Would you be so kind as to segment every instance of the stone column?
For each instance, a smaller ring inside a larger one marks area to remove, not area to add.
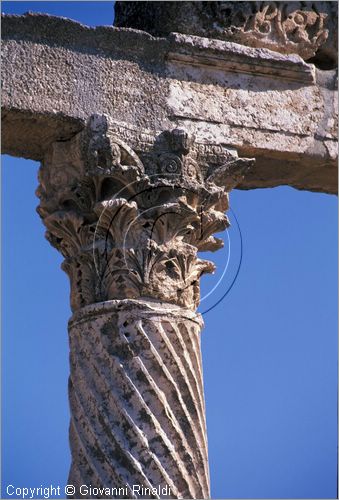
[[[238,158],[234,152],[221,148],[218,155],[211,151],[209,164],[199,162],[199,148],[182,129],[160,133],[151,147],[140,142],[138,156],[119,136],[116,126],[104,116],[93,115],[84,130],[70,140],[53,144],[40,169],[38,194],[40,201],[38,211],[47,229],[46,237],[65,257],[62,267],[70,277],[72,317],[69,323],[70,357],[69,395],[71,412],[70,435],[72,462],[68,483],[76,487],[75,498],[209,498],[209,482],[205,414],[200,347],[200,336],[203,320],[196,310],[199,303],[199,277],[215,269],[212,263],[198,258],[197,251],[217,250],[223,243],[212,234],[227,228],[228,192],[241,178],[252,161]],[[81,484],[88,487],[80,492]]]

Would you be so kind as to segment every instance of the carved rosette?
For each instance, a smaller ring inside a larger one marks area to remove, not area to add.
[[[38,194],[40,201],[38,211],[47,229],[46,237],[64,256],[63,269],[69,274],[71,285],[71,305],[74,313],[69,323],[70,357],[69,397],[71,412],[70,437],[72,463],[68,482],[75,487],[73,498],[209,498],[209,482],[205,415],[200,350],[201,316],[195,312],[199,299],[199,277],[214,270],[213,263],[198,258],[198,251],[219,249],[223,242],[212,235],[227,227],[228,192],[240,179],[253,160],[240,159],[226,150],[218,156],[213,148],[209,153],[210,165],[200,163],[198,150],[185,132],[180,130],[161,133],[152,146],[138,155],[116,134],[116,127],[104,116],[91,116],[86,129],[69,141],[54,143],[40,169]],[[95,489],[83,491],[80,485],[90,485]]]
[[[222,246],[222,241],[212,235],[227,228],[228,191],[237,183],[252,161],[238,158],[226,151],[219,165],[201,165],[193,142],[182,129],[161,133],[151,149],[138,155],[116,135],[114,126],[105,116],[93,115],[85,130],[69,141],[54,143],[46,157],[39,174],[40,185],[37,191],[40,202],[38,212],[47,228],[46,238],[64,255],[63,268],[71,279],[71,306],[73,311],[93,303],[116,299],[150,299],[163,301],[195,310],[199,302],[199,278],[204,273],[213,272],[215,265],[198,257],[198,251],[215,250]]]
[[[296,1],[282,2],[252,1],[231,1],[197,2],[181,1],[161,2],[117,1],[115,5],[115,26],[126,27],[144,30],[156,36],[166,36],[172,32],[182,33],[224,40],[258,48],[265,48],[285,54],[297,54],[306,60],[317,56],[317,62],[335,67],[337,60],[337,1],[322,2]]]
[[[244,10],[240,16],[237,6],[230,8],[231,2],[220,2],[218,22],[222,23],[223,14],[228,16],[228,22],[231,26],[222,28],[220,24],[220,29],[224,29],[225,37],[239,43],[256,47],[262,47],[284,53],[296,53],[306,60],[314,56],[319,48],[325,43],[328,37],[328,30],[326,24],[327,13],[317,11],[316,3],[304,6],[302,2],[256,2],[248,3],[251,8],[252,12]],[[228,15],[235,9],[234,19]]]

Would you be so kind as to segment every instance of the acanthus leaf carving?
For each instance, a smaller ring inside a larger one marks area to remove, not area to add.
[[[236,42],[256,47],[267,48],[279,52],[289,54],[295,53],[307,60],[314,56],[321,45],[325,43],[328,37],[328,29],[326,29],[326,22],[327,14],[316,10],[314,4],[302,6],[308,2],[250,2],[251,12],[244,10],[239,22],[239,6],[231,6],[231,2],[219,2],[218,15],[218,23],[221,30],[224,29],[224,36]],[[223,12],[228,14],[227,26],[222,28],[222,18]]]
[[[75,310],[92,303],[116,299],[150,298],[195,309],[199,302],[199,279],[202,274],[214,271],[214,264],[198,258],[198,251],[219,249],[223,242],[212,235],[226,228],[229,223],[225,211],[228,207],[228,192],[252,162],[232,155],[222,156],[230,159],[213,173],[200,168],[193,140],[185,131],[177,129],[160,134],[151,150],[138,155],[116,136],[114,127],[106,116],[92,116],[85,130],[66,144],[53,145],[42,166],[39,178],[41,185],[37,192],[40,199],[38,211],[45,223],[49,240],[65,257],[63,268],[69,275],[71,283],[71,307]],[[54,173],[55,164],[59,175]]]

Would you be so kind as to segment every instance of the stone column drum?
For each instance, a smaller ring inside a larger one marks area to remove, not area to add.
[[[55,142],[46,155],[40,170],[37,194],[40,199],[38,211],[47,229],[46,237],[64,256],[63,268],[70,277],[72,317],[69,323],[70,355],[69,395],[71,412],[70,435],[72,463],[68,482],[76,487],[74,498],[209,498],[209,477],[200,345],[200,336],[203,320],[196,310],[199,303],[199,278],[204,273],[213,272],[215,265],[198,257],[197,251],[218,250],[223,242],[212,234],[227,228],[228,192],[239,182],[253,160],[238,158],[235,152],[222,148],[210,151],[210,163],[199,161],[199,146],[181,129],[159,133],[151,146],[140,141],[137,153],[122,140],[117,126],[104,115],[93,115],[84,130],[68,141]],[[96,489],[80,494],[81,485],[108,489],[98,494]]]

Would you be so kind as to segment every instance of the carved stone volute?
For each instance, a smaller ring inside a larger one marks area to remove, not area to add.
[[[228,161],[211,171],[208,165],[200,165],[193,141],[185,131],[177,129],[161,133],[151,148],[138,155],[115,134],[115,127],[106,116],[93,115],[89,120],[87,127],[70,141],[54,143],[46,156],[39,173],[40,186],[36,192],[40,200],[38,211],[47,228],[46,237],[64,256],[63,268],[71,279],[71,306],[73,311],[89,304],[115,299],[155,299],[195,309],[199,302],[199,278],[204,273],[213,272],[214,266],[211,262],[198,258],[197,251],[216,250],[222,246],[222,241],[212,235],[230,225],[224,212],[228,209],[228,192],[240,179],[253,161],[239,158],[227,151]]]

